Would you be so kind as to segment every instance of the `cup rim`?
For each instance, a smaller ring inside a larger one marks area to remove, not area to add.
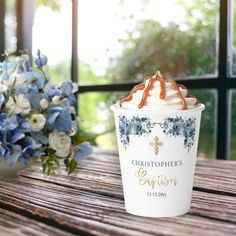
[[[110,106],[110,110],[114,112],[130,113],[147,114],[161,115],[164,114],[187,114],[197,112],[203,112],[201,111],[205,110],[205,105],[201,103],[195,108],[184,110],[161,110],[157,111],[145,110],[134,110],[121,107],[120,107],[118,103],[117,103]]]

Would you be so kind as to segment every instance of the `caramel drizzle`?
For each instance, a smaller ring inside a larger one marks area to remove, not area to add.
[[[159,97],[161,98],[159,99],[163,99],[161,100],[165,99],[166,95],[166,82],[164,78],[164,76],[163,78],[159,71],[157,71],[156,76],[156,81],[157,79],[160,83],[160,89],[161,89]]]
[[[140,104],[139,103],[138,107],[140,110],[146,103],[146,101],[150,91],[153,87],[153,85],[156,80],[156,79],[152,77],[153,78],[150,78],[149,82],[145,90],[144,90],[142,98]]]
[[[200,103],[199,98],[198,100],[195,96],[188,94],[190,93],[187,93],[186,98],[194,98],[195,100],[195,101],[194,105],[198,105]]]
[[[200,102],[199,101],[195,96],[191,95],[190,94],[186,87],[186,86],[179,84],[179,87],[183,89],[186,89],[187,91],[186,99],[187,98],[194,98],[195,100],[195,101],[194,105],[198,105]]]
[[[186,110],[187,109],[187,105],[186,101],[181,92],[179,88],[180,88],[176,82],[177,81],[172,80],[168,80],[169,84],[170,82],[171,84],[173,88],[173,89],[177,91],[177,96],[181,99],[182,109],[182,110]]]
[[[149,80],[148,76],[142,83],[137,85],[131,90],[130,95],[129,95],[125,98],[120,101],[120,108],[122,105],[122,103],[131,101],[133,97],[133,94],[138,91],[141,90],[143,90],[145,87],[145,83],[148,78]]]
[[[155,81],[159,81],[160,83],[160,99],[165,99],[166,95],[166,82],[168,82],[172,85],[173,89],[177,91],[177,96],[181,99],[182,109],[185,110],[187,109],[187,105],[186,100],[182,94],[180,90],[180,88],[185,89],[187,90],[187,93],[186,98],[195,98],[196,100],[195,105],[199,104],[199,100],[195,97],[189,94],[189,93],[187,89],[184,85],[178,85],[176,82],[176,81],[168,79],[164,76],[163,77],[159,71],[157,71],[156,75],[152,77],[148,78],[150,77],[145,78],[144,82],[141,82],[143,83],[137,85],[133,88],[128,96],[120,101],[120,106],[122,106],[122,103],[131,101],[134,93],[145,88],[145,83],[149,78],[149,82],[145,90],[144,90],[142,98],[138,106],[139,110],[140,109],[146,104],[147,99],[149,95],[150,90],[152,89],[155,82]]]

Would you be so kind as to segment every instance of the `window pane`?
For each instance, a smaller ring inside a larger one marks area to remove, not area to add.
[[[116,141],[115,131],[114,118],[112,113],[109,109],[110,105],[114,104],[118,100],[128,95],[128,92],[90,92],[79,95],[79,112],[80,118],[84,121],[81,126],[81,131],[84,136],[94,145],[104,148],[109,149],[116,149],[117,146]]]
[[[15,52],[17,47],[16,45],[17,41],[16,34],[16,25],[17,27],[16,20],[16,0],[9,0],[5,1],[6,6],[5,17],[5,51],[7,54],[11,54]]]
[[[231,140],[230,145],[231,143],[230,154],[230,159],[235,160],[236,160],[236,91],[235,89],[230,91],[231,101]]]
[[[200,157],[210,158],[211,159],[216,157],[216,146],[215,142],[216,132],[216,98],[217,94],[215,89],[207,90],[199,89],[195,89],[190,91],[192,95],[195,95],[200,101],[202,103],[206,106],[206,109],[203,111],[202,116],[200,134],[199,138],[198,155]]]
[[[61,1],[60,0],[46,1],[41,0],[37,2],[35,12],[33,30],[33,51],[35,54],[39,48],[42,53],[47,55],[50,68],[50,74],[53,82],[58,83],[70,79],[71,52],[72,38],[72,4],[71,0],[67,0]]]
[[[145,76],[160,70],[164,73],[173,77],[181,77],[191,76],[195,77],[216,75],[216,67],[217,63],[216,54],[216,36],[218,32],[218,21],[219,1],[213,0],[188,1],[176,0],[168,0],[164,1],[160,0],[137,0],[133,5],[133,1],[115,0],[117,1],[103,0],[98,1],[90,0],[81,0],[78,8],[79,12],[78,39],[79,71],[89,71],[96,76],[89,80],[80,75],[80,79],[83,83],[90,84],[97,84],[114,82],[124,80],[133,80],[138,81]]]
[[[90,92],[79,95],[79,110],[81,118],[86,120],[85,121],[82,126],[82,132],[86,131],[85,136],[89,137],[93,142],[93,144],[99,146],[103,148],[115,149],[117,148],[116,143],[115,130],[113,118],[114,119],[112,112],[111,113],[109,109],[110,105],[114,103],[124,97],[129,93],[127,92],[106,92],[101,93],[97,92]],[[206,105],[206,110],[202,113],[202,118],[200,136],[199,141],[198,156],[208,158],[215,158],[215,110],[216,90],[192,90],[191,93],[197,96],[200,100],[200,101]]]

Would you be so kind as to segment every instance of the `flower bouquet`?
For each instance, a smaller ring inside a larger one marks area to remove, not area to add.
[[[49,175],[55,175],[60,164],[63,160],[69,175],[76,168],[78,161],[90,154],[92,150],[88,143],[80,136],[78,126],[81,120],[76,115],[76,99],[74,93],[78,92],[78,85],[69,81],[62,83],[59,87],[50,83],[50,78],[46,69],[47,61],[47,57],[38,51],[35,61],[35,68],[31,66],[30,59],[27,54],[23,54],[14,61],[9,63],[5,62],[0,63],[0,175],[6,175],[28,166],[37,160],[41,161],[43,171]]]

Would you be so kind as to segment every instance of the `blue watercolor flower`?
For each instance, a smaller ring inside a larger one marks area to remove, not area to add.
[[[182,137],[183,139],[184,146],[188,151],[189,152],[194,143],[195,136],[196,130],[196,119],[194,118],[184,119],[180,116],[176,116],[175,118],[167,118],[161,123],[159,123],[159,124],[162,129],[164,134],[170,137],[172,136],[175,137]]]
[[[152,123],[150,120],[150,118],[144,117],[135,116],[130,119],[125,116],[119,116],[119,131],[121,143],[122,143],[125,149],[127,148],[130,142],[130,137],[133,136],[141,137],[142,136],[148,136],[151,132],[156,123]]]

